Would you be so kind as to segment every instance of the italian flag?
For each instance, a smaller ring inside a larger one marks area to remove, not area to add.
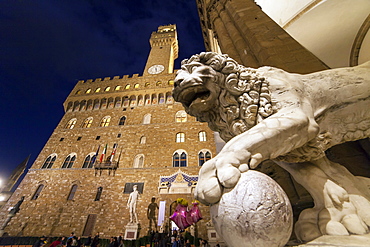
[[[100,157],[100,163],[102,163],[107,150],[107,144],[106,144]]]

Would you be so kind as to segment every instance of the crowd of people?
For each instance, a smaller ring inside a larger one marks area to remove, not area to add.
[[[76,235],[72,232],[69,237],[58,237],[56,240],[52,241],[51,238],[47,238],[43,236],[34,243],[33,247],[99,247],[101,243],[98,232],[93,238],[91,235],[87,238],[82,240],[81,237],[75,236]],[[151,232],[149,241],[153,247],[191,247],[191,244],[189,239],[185,239],[183,235],[175,230],[170,234],[161,233],[155,232]],[[123,234],[121,234],[117,237],[111,237],[109,242],[108,247],[125,247],[124,243]],[[210,247],[208,243],[205,239],[199,239],[199,247]],[[215,247],[219,247],[218,243]]]
[[[51,238],[47,238],[44,236],[40,237],[33,245],[33,247],[98,247],[100,243],[99,233],[97,233],[93,238],[91,235],[83,241],[82,241],[81,237],[78,237],[72,232],[69,237],[58,237],[56,240],[52,241]],[[122,245],[118,245],[113,247],[122,247],[123,245],[123,240],[122,233],[120,236],[116,238],[118,242],[118,238],[121,244],[122,242]]]

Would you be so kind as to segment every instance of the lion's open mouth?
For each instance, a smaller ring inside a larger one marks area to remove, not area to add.
[[[198,103],[206,101],[209,97],[211,92],[204,87],[202,86],[194,86],[185,89],[184,88],[180,96],[180,100],[179,101],[186,105],[188,108],[193,103]]]

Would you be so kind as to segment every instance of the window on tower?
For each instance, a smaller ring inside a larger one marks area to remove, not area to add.
[[[136,155],[134,159],[133,168],[143,168],[144,162],[144,156],[143,154],[140,154]]]
[[[89,153],[91,154],[87,155],[84,161],[82,168],[93,168],[94,163],[96,159],[96,153]]]
[[[146,142],[146,136],[142,136],[140,139],[140,144],[145,144]]]
[[[78,119],[74,118],[70,120],[67,124],[65,128],[68,129],[73,129],[77,121],[77,120]]]
[[[31,200],[35,200],[39,198],[37,197],[39,197],[41,192],[44,187],[44,185],[42,184],[40,184],[37,189],[33,196],[32,196]]]
[[[115,91],[117,91],[121,89],[121,86],[119,85],[115,87]]]
[[[206,132],[205,131],[201,131],[198,133],[199,141],[203,142],[207,141],[206,138]]]
[[[42,167],[40,168],[43,169],[50,169],[53,165],[57,157],[57,156],[54,152],[54,154],[49,155],[47,159],[45,161]]]
[[[130,84],[127,84],[125,87],[126,90],[130,88]]]
[[[187,113],[183,110],[181,110],[177,112],[175,116],[175,121],[178,122],[187,122]]]
[[[102,193],[103,187],[98,187],[95,199],[94,201],[100,201]]]
[[[125,124],[126,118],[126,116],[122,116],[120,119],[119,124],[120,126]]]
[[[94,91],[97,93],[101,91],[101,88],[98,88]]]
[[[89,89],[87,89],[85,93],[88,94],[90,94],[92,90],[91,89],[90,87]]]
[[[101,120],[100,127],[105,127],[109,126],[109,125],[111,118],[110,116],[106,116]]]
[[[185,133],[181,132],[180,132],[176,134],[176,141],[177,143],[184,142],[185,142]]]
[[[85,119],[83,124],[82,127],[83,128],[90,128],[92,124],[93,120],[93,119],[94,118],[90,117],[86,119]]]
[[[110,88],[109,86],[105,88],[105,91],[110,91],[111,87]]]
[[[74,154],[69,154],[64,161],[62,167],[60,168],[72,168],[73,165],[76,159],[76,154],[72,153]]]
[[[186,167],[187,165],[187,153],[183,150],[177,150],[173,155],[173,167]]]
[[[211,152],[207,150],[201,150],[198,155],[199,161],[199,166],[202,166],[204,163],[212,158]]]
[[[135,89],[139,88],[139,84],[138,83],[134,85],[134,87]]]
[[[68,196],[67,200],[73,200],[74,197],[77,190],[78,185],[74,184],[75,185],[72,185],[70,192]]]
[[[151,114],[147,113],[149,114],[145,114],[143,118],[143,124],[150,124],[151,122]]]

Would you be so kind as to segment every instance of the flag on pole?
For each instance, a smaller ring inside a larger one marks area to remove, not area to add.
[[[115,155],[118,144],[116,142],[113,146],[113,149],[111,155],[110,162],[113,162],[114,156]]]
[[[100,145],[98,145],[98,148],[95,155],[93,157],[91,161],[92,166],[95,162],[96,160],[96,157],[97,159],[99,153]]]
[[[102,163],[107,150],[107,144],[106,144],[100,157],[100,163]]]

